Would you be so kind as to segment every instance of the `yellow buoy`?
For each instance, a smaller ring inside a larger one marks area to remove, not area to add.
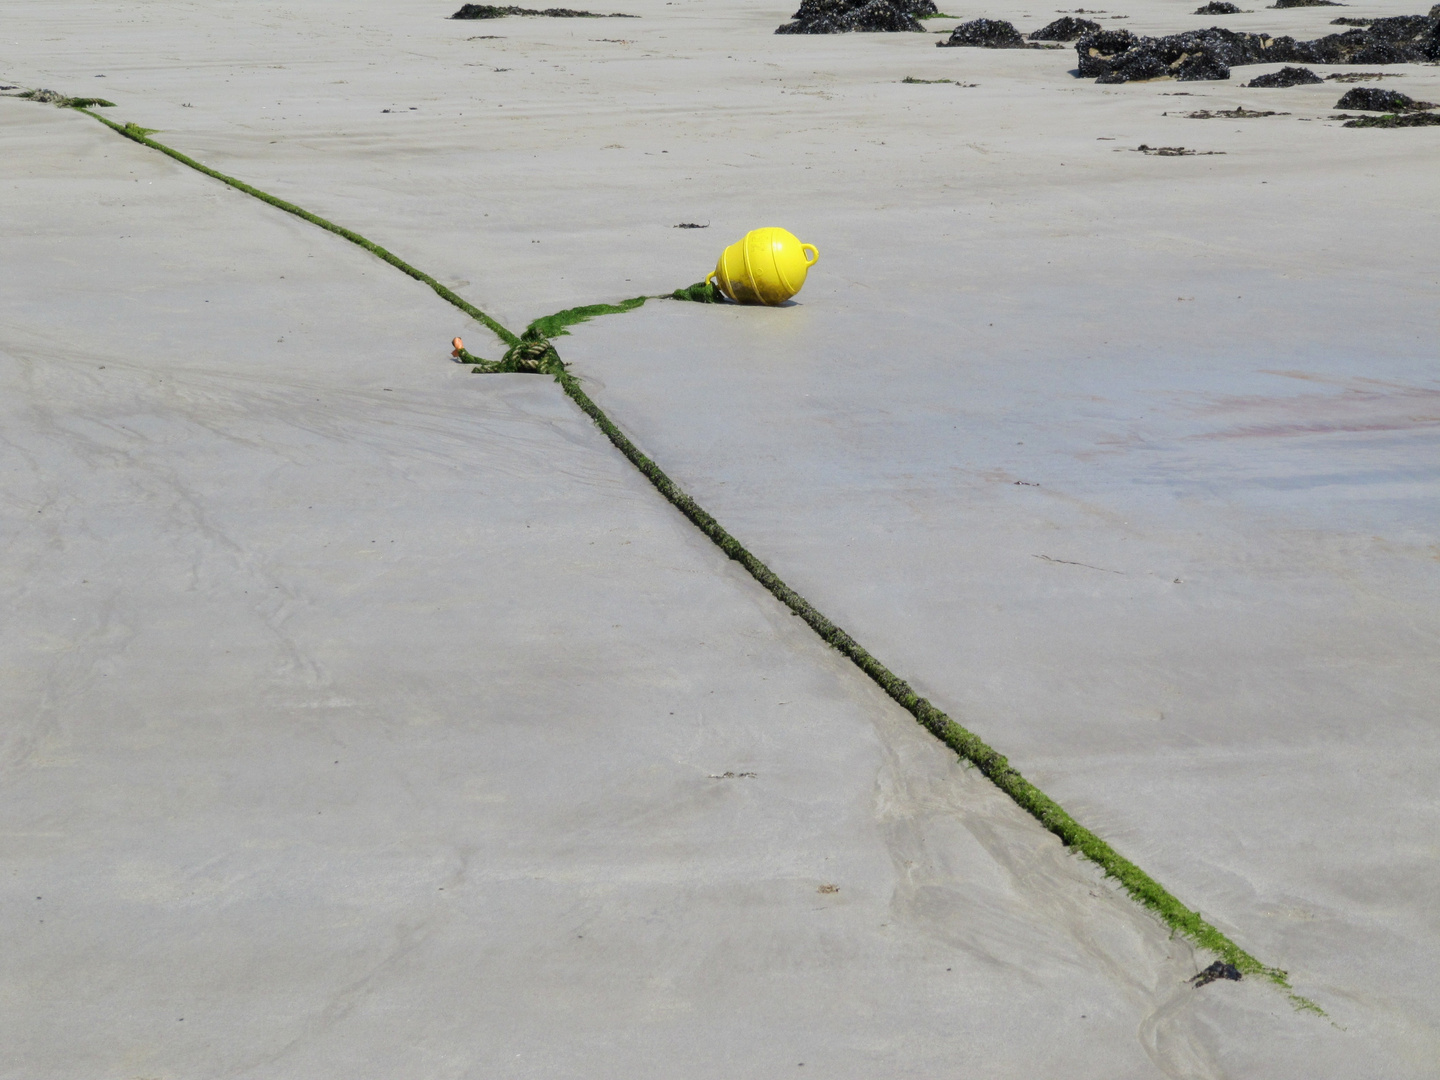
[[[805,281],[808,270],[818,261],[818,250],[814,245],[803,243],[784,228],[767,227],[750,231],[742,240],[726,248],[717,263],[715,271],[707,277],[707,283],[713,279],[728,298],[743,304],[779,305],[799,292]]]

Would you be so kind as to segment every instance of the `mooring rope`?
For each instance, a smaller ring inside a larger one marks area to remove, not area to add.
[[[1011,766],[1006,758],[916,692],[758,559],[633,444],[588,395],[560,359],[550,339],[567,333],[565,328],[595,316],[633,310],[649,299],[667,298],[716,302],[713,286],[697,285],[665,295],[568,309],[532,322],[523,336],[517,336],[433,278],[358,234],[207,166],[149,137],[153,130],[114,122],[77,103],[70,105],[127,138],[158,151],[191,168],[342,237],[432,288],[438,295],[495,333],[509,348],[502,361],[484,361],[456,345],[455,355],[479,372],[509,371],[549,374],[635,468],[647,478],[660,494],[733,560],[831,646],[843,654],[936,737],[973,766],[1068,847],[1095,863],[1136,901],[1197,946],[1215,954],[1245,974],[1260,975],[1279,986],[1297,1009],[1326,1015],[1317,1004],[1295,993],[1284,970],[1263,964],[1082,824]]]

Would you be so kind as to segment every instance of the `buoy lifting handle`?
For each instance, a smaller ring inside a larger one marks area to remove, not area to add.
[[[819,254],[818,250],[813,244],[803,243],[800,245],[803,253],[805,253],[807,266],[814,266],[818,261]]]

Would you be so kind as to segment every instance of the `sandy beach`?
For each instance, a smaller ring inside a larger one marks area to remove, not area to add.
[[[1440,103],[1436,64],[1309,65],[1319,83],[1248,88],[1283,63],[1237,65],[1226,80],[1103,82],[1077,76],[1077,48],[937,48],[956,26],[984,16],[1032,33],[1061,11],[946,5],[916,33],[775,34],[795,9],[748,2],[606,0],[629,17],[449,19],[457,3],[11,0],[0,48],[0,412],[3,416],[0,727],[0,1078],[935,1078],[1429,1078],[1440,1072],[1440,355],[1440,127],[1350,128],[1337,99],[1359,85]],[[547,375],[471,373],[448,343],[497,360],[508,345],[429,288],[359,247],[117,133],[83,112],[15,95],[40,89],[113,102],[93,112],[379,244],[515,333],[561,308],[665,294],[704,279],[723,248],[758,226],[783,225],[822,253],[796,300],[774,308],[661,300],[575,326],[550,344],[609,420],[786,583],[1083,824],[1291,986],[1257,975],[1192,984],[1217,955],[1186,939],[949,749],[678,512]],[[1395,0],[1195,16],[1193,5],[1140,0],[1083,16],[1144,38],[1218,26],[1309,41],[1346,29],[1331,20],[1425,14]]]

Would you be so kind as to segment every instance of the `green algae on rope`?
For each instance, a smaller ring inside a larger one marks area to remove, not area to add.
[[[1246,974],[1261,975],[1282,989],[1296,1009],[1326,1015],[1317,1004],[1295,993],[1284,970],[1262,964],[1092,831],[1084,827],[1010,765],[1007,759],[925,699],[793,589],[729,533],[626,437],[568,372],[549,338],[567,334],[566,328],[596,316],[633,310],[649,299],[669,298],[707,303],[720,302],[713,286],[701,283],[662,297],[639,297],[616,304],[595,304],[570,309],[533,321],[520,338],[429,276],[354,232],[217,171],[149,138],[150,131],[133,124],[119,125],[84,108],[79,109],[118,133],[163,153],[181,163],[357,244],[434,290],[441,297],[496,333],[510,347],[501,361],[485,361],[456,345],[455,356],[478,371],[548,374],[659,493],[778,600],[806,622],[817,635],[848,658],[929,731],[982,773],[1064,844],[1096,864],[1134,899],[1177,933]]]
[[[714,283],[703,282],[665,294],[639,296],[613,304],[592,304],[567,309],[531,322],[522,336],[526,340],[548,340],[555,337],[568,335],[568,328],[602,315],[625,313],[644,305],[649,299],[671,299],[710,303],[725,302]]]
[[[1262,976],[1279,986],[1297,1009],[1326,1015],[1317,1004],[1295,993],[1284,970],[1262,964],[1092,831],[1084,827],[986,743],[922,697],[752,554],[630,441],[586,393],[549,344],[550,337],[568,334],[567,328],[596,316],[634,310],[648,298],[638,297],[616,305],[600,304],[568,309],[532,322],[523,336],[546,348],[553,359],[547,366],[524,369],[552,375],[572,400],[672,505],[832,647],[844,654],[924,727],[972,765],[1068,847],[1096,864],[1137,902],[1196,945],[1214,953],[1243,973]],[[668,295],[672,298],[713,302],[714,285],[703,283]],[[496,364],[476,367],[476,371],[521,370]]]
[[[555,337],[568,335],[568,327],[579,324],[601,315],[623,313],[639,307],[652,297],[640,296],[612,304],[591,304],[567,309],[531,322],[522,336],[528,340],[547,340]]]
[[[1295,993],[1284,970],[1261,963],[1103,840],[1078,822],[1010,765],[1007,759],[925,699],[807,601],[732,536],[623,434],[588,396],[573,375],[563,369],[554,375],[565,391],[611,441],[672,505],[828,644],[847,657],[914,718],[962,758],[972,764],[1067,847],[1082,854],[1120,884],[1130,897],[1194,944],[1216,954],[1245,974],[1261,975],[1282,989],[1296,1009],[1327,1015],[1317,1004]]]
[[[601,315],[621,313],[637,308],[653,297],[642,296],[612,304],[594,304],[567,309],[533,321],[499,361],[491,361],[475,356],[458,343],[452,355],[461,363],[471,364],[473,373],[485,374],[504,373],[523,373],[556,375],[564,370],[564,364],[551,343],[550,338],[569,335],[567,328]]]
[[[158,151],[187,166],[288,213],[292,214],[341,237],[365,249],[414,279],[430,287],[436,294],[487,327],[509,346],[517,345],[520,339],[492,318],[460,297],[438,281],[359,234],[329,221],[304,209],[202,164],[190,157],[149,137],[155,131],[130,123],[122,125],[97,114],[86,107],[76,109],[124,136]]]
[[[462,346],[457,346],[452,354],[459,362],[472,365],[472,373],[483,374],[505,373],[557,375],[564,370],[564,364],[547,339],[532,341],[521,340],[507,351],[500,361],[485,360],[472,354]]]
[[[565,365],[551,343],[551,338],[568,335],[568,328],[602,315],[622,313],[636,309],[651,299],[672,299],[711,303],[723,302],[721,295],[712,283],[703,282],[666,294],[636,297],[614,304],[592,304],[567,309],[533,321],[522,334],[520,341],[513,345],[499,361],[489,361],[471,354],[458,344],[452,355],[460,362],[472,365],[472,372],[477,374],[524,373],[557,375],[565,370]]]

